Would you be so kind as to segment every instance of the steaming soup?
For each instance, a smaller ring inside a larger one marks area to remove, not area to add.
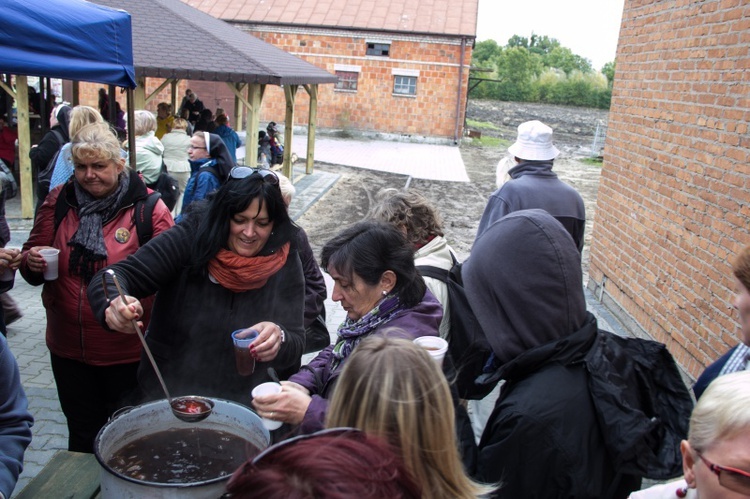
[[[229,475],[243,463],[261,452],[253,443],[224,431],[198,428],[194,429],[171,429],[142,437],[117,450],[106,464],[113,470],[126,476],[139,480],[160,483],[194,483]]]

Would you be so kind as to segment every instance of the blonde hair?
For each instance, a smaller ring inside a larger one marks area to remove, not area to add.
[[[746,289],[750,290],[750,246],[747,246],[739,252],[734,261],[733,266],[733,273]]]
[[[721,441],[731,440],[736,435],[750,431],[750,396],[750,371],[745,370],[720,376],[711,382],[698,401],[691,415],[688,438],[691,447],[698,452],[704,452],[717,443]]]
[[[424,496],[436,499],[462,498],[469,499],[488,493],[493,489],[473,482],[465,473],[459,455],[455,429],[455,417],[451,394],[445,377],[438,365],[424,349],[407,340],[373,336],[363,339],[348,359],[335,389],[328,412],[327,427],[345,426],[358,428],[369,434],[385,439],[398,449],[407,467],[423,489]]]
[[[429,201],[417,191],[412,190],[400,191],[394,188],[388,188],[379,190],[376,196],[378,202],[373,208],[371,214],[372,218],[392,224],[400,229],[405,227],[407,240],[413,245],[419,248],[435,236],[443,236],[442,222],[437,211]]]
[[[69,135],[72,137],[85,125],[93,123],[103,123],[104,120],[99,111],[94,108],[89,106],[80,105],[73,108],[71,114],[69,125]]]
[[[155,131],[157,127],[157,123],[156,118],[152,112],[145,110],[135,110],[134,127],[134,132],[136,136],[141,136],[147,134],[148,132]]]
[[[188,121],[182,118],[175,118],[172,124],[172,130],[178,129],[182,130],[186,130],[188,126]]]
[[[120,145],[112,129],[105,122],[98,122],[85,125],[73,136],[71,151],[74,162],[87,161],[111,160],[116,161],[121,160],[121,152]]]

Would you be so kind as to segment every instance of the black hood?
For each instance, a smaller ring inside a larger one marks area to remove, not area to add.
[[[511,213],[490,226],[475,242],[470,257],[463,266],[462,273],[467,296],[476,315],[500,364],[505,364],[527,351],[568,336],[581,329],[587,316],[583,286],[580,255],[571,237],[562,225],[544,210],[533,209]]]

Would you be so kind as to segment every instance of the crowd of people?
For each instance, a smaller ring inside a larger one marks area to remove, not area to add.
[[[508,498],[747,497],[750,493],[750,427],[745,406],[750,388],[750,247],[741,251],[734,262],[741,341],[704,373],[695,385],[696,408],[671,355],[662,344],[605,332],[586,308],[581,268],[585,213],[580,194],[557,178],[552,166],[557,153],[550,128],[537,121],[520,124],[508,176],[489,200],[469,257],[459,265],[444,232],[438,209],[416,190],[382,190],[366,219],[343,228],[326,242],[316,260],[304,230],[290,219],[288,208],[295,186],[274,170],[238,166],[232,153],[237,143],[223,113],[213,120],[193,91],[188,93],[175,117],[168,106],[135,114],[137,172],[129,170],[122,144],[98,110],[84,106],[55,108],[53,127],[64,139],[49,192],[40,203],[31,233],[21,251],[0,249],[0,272],[19,273],[30,284],[41,287],[47,319],[46,339],[60,402],[68,424],[70,451],[92,452],[95,435],[118,408],[164,397],[160,385],[135,332],[138,325],[173,397],[194,394],[230,400],[253,408],[259,417],[284,423],[270,435],[274,444],[236,470],[227,484],[228,497],[351,497]],[[423,265],[461,273],[461,283],[489,349],[476,383],[492,394],[462,401],[455,386],[458,357],[437,358],[413,340],[425,337],[455,340],[458,309],[452,308],[446,282],[419,274]],[[16,367],[5,343],[0,341],[0,403],[0,493],[8,497],[19,474],[32,423]],[[184,195],[176,217],[150,190],[163,165],[178,178]],[[332,280],[331,298],[343,307],[347,315],[331,337],[325,328],[324,271]],[[231,333],[254,338],[249,350],[256,366],[251,374],[237,372]],[[252,398],[252,387],[281,379],[281,392]],[[643,477],[666,480],[684,474],[683,479],[640,491]],[[58,250],[58,275],[51,278],[47,250]],[[0,279],[0,295],[14,285],[12,279]],[[302,366],[302,354],[317,351],[317,356]]]

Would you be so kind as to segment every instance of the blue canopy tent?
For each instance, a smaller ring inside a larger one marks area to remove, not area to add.
[[[0,71],[15,74],[49,77],[109,84],[121,87],[132,88],[136,86],[133,62],[132,33],[130,14],[81,0],[3,0],[0,18]]]
[[[15,92],[0,80],[0,85],[17,100],[19,124],[19,162],[21,174],[22,212],[24,217],[32,217],[33,195],[31,185],[31,168],[28,157],[29,130],[28,119],[28,104],[25,81],[27,76],[37,76],[99,83],[134,89],[136,85],[133,57],[131,17],[129,13],[80,0],[2,0],[0,19],[0,73],[19,75],[17,83],[23,82]]]

